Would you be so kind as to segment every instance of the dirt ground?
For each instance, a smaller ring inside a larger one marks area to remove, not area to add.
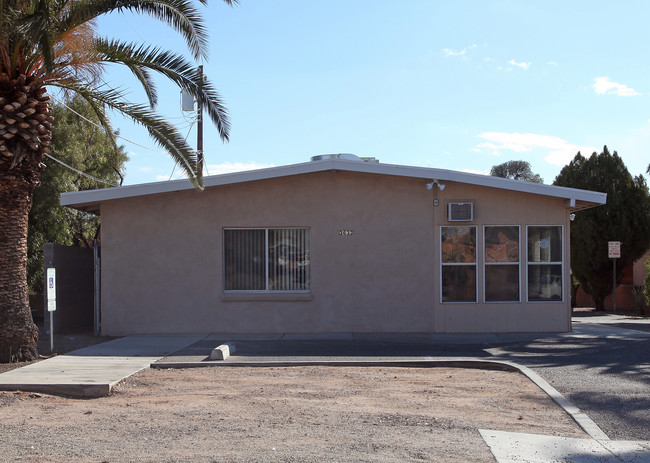
[[[176,370],[146,370],[122,382],[111,396],[89,400],[72,399],[24,392],[0,392],[0,433],[3,437],[1,461],[50,462],[376,462],[494,462],[491,452],[480,436],[478,428],[577,437],[587,437],[568,415],[523,375],[504,371],[446,368],[413,368],[302,366],[298,367],[225,367]]]

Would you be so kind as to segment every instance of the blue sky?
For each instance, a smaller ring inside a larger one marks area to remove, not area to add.
[[[407,0],[401,2],[378,0],[243,0],[234,9],[214,0],[202,10],[210,33],[210,58],[204,63],[205,73],[219,90],[229,110],[232,124],[231,141],[224,145],[206,118],[204,147],[208,174],[304,162],[316,154],[343,152],[375,157],[386,163],[432,167],[488,174],[491,166],[511,160],[526,160],[549,184],[578,151],[587,154],[607,148],[618,151],[633,175],[644,173],[650,161],[650,51],[650,3],[642,1],[459,1]],[[121,140],[130,156],[125,185],[180,177],[169,156],[159,151],[144,129],[115,116],[112,121],[124,137],[149,149]],[[101,20],[98,31],[104,35],[153,44],[187,54],[182,39],[171,30],[140,17],[117,15]],[[159,79],[160,102],[158,110],[178,126],[195,147],[196,134],[191,113],[181,113],[179,89]],[[130,99],[143,104],[145,100],[135,81],[117,68],[107,68],[106,81],[131,90]]]

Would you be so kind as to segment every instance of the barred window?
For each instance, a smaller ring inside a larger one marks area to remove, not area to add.
[[[263,229],[224,229],[224,290],[231,291],[308,291],[310,287],[310,229],[300,228],[267,228]]]

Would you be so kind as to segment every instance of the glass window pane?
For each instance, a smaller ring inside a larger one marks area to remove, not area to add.
[[[528,301],[557,301],[562,300],[562,265],[553,265],[544,264],[540,265],[528,265]]]
[[[515,226],[493,226],[489,227],[485,227],[485,263],[504,262],[519,262],[519,227]]]
[[[454,266],[442,266],[442,298],[443,302],[476,302],[476,266],[472,265],[456,265]]]
[[[310,246],[309,231],[305,229],[271,229],[269,233],[269,290],[310,290]]]
[[[441,237],[442,263],[476,263],[476,227],[441,227]]]
[[[491,302],[520,301],[519,276],[519,265],[491,265],[485,267],[485,300]]]
[[[265,279],[265,230],[224,230],[224,284],[225,290],[266,290]]]
[[[562,228],[558,226],[532,226],[528,228],[528,262],[562,262]]]

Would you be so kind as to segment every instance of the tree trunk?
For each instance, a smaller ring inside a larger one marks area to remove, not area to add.
[[[596,311],[604,311],[605,309],[604,297],[598,297],[594,296],[593,298]]]
[[[28,299],[28,290],[26,278],[28,216],[32,200],[32,192],[39,183],[40,174],[44,166],[41,162],[45,154],[49,154],[52,118],[49,114],[48,102],[49,98],[41,81],[35,77],[30,77],[17,73],[0,72],[0,362],[12,362],[32,360],[38,357],[37,347],[38,331],[32,319]]]
[[[34,360],[38,355],[36,346],[38,331],[33,322],[29,305],[26,277],[27,247],[26,241],[28,213],[31,206],[31,187],[22,180],[3,173],[0,177],[0,363]]]

